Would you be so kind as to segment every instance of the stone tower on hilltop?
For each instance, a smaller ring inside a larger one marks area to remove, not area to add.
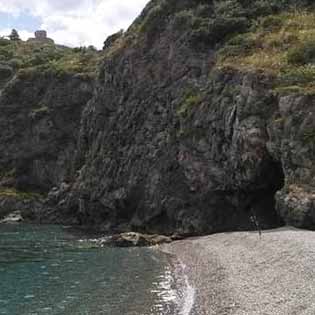
[[[43,40],[47,39],[47,31],[43,30],[37,30],[35,33],[35,38],[38,40]]]
[[[43,30],[37,30],[35,33],[35,38],[30,38],[29,37],[28,42],[35,43],[37,43],[42,44],[40,43],[49,44],[54,44],[54,41],[51,39],[47,37],[47,31]]]

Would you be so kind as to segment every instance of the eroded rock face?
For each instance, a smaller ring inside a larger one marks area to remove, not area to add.
[[[289,96],[279,97],[278,109],[268,127],[270,138],[268,145],[269,150],[274,157],[281,161],[285,176],[285,187],[276,194],[277,206],[277,210],[280,215],[288,224],[303,228],[315,228],[315,214],[314,210],[315,192],[315,170],[314,165],[315,153],[314,148],[315,132],[315,96],[310,96],[293,95]]]
[[[105,230],[114,231],[132,230],[162,234],[202,234],[228,230],[256,228],[253,222],[255,216],[262,228],[277,226],[280,222],[275,209],[274,195],[284,184],[281,160],[271,154],[267,147],[270,137],[267,126],[278,109],[278,99],[271,89],[271,79],[262,75],[242,74],[227,70],[215,70],[215,51],[210,43],[196,46],[191,43],[189,35],[181,36],[184,31],[176,29],[171,16],[169,24],[163,29],[140,38],[136,43],[116,52],[110,59],[106,59],[101,69],[93,99],[84,110],[80,135],[78,155],[79,175],[60,208],[59,213],[75,216],[79,222],[98,226]]]
[[[36,191],[45,192],[64,181],[70,180],[76,148],[77,137],[79,130],[82,109],[91,97],[93,84],[91,79],[77,75],[55,76],[38,72],[15,76],[5,87],[0,94],[0,167],[1,171],[0,178],[0,185],[12,186],[24,191]]]
[[[0,195],[0,223],[5,223],[14,221],[19,222],[23,220],[28,221],[32,221],[37,220],[37,216],[36,212],[40,213],[44,206],[44,202],[43,198],[38,197],[30,198],[23,198],[15,196],[8,196]],[[21,218],[21,220],[18,219]]]
[[[90,105],[93,125],[81,134],[81,144],[84,138],[89,144],[85,162],[72,193],[74,198],[69,201],[80,200],[77,206],[77,214],[83,222],[98,224],[103,221],[110,225],[108,229],[118,228],[127,224],[133,229],[167,234],[176,231],[183,234],[196,234],[252,227],[251,216],[256,215],[264,228],[279,224],[274,208],[274,193],[283,186],[283,175],[280,161],[272,157],[266,146],[270,139],[267,128],[268,121],[278,109],[278,100],[268,89],[268,78],[251,76],[245,76],[233,73],[212,73],[212,80],[207,80],[209,73],[195,77],[190,73],[185,75],[170,88],[164,86],[152,92],[150,85],[116,109],[113,102],[118,102],[114,94],[103,99],[103,94],[98,94]],[[193,86],[197,83],[198,91],[203,91],[198,104],[194,104],[184,113],[180,112],[185,101],[185,88],[180,85]],[[150,91],[149,101],[141,98],[145,90]],[[98,111],[106,111],[109,105],[113,110],[102,115]],[[88,137],[92,129],[98,136]],[[179,60],[176,55],[173,64]],[[102,124],[97,117],[105,120]],[[204,55],[206,60],[212,56]],[[204,71],[202,65],[200,71]]]
[[[314,183],[314,141],[315,134],[314,97],[293,95],[282,96],[273,91],[273,77],[259,73],[241,73],[235,70],[218,68],[216,57],[216,45],[218,38],[204,39],[202,28],[197,32],[181,21],[189,9],[199,14],[211,16],[212,1],[179,1],[171,0],[166,15],[160,14],[159,9],[153,10],[158,1],[152,1],[130,29],[107,48],[105,60],[100,68],[92,99],[85,105],[91,96],[91,83],[76,77],[46,79],[42,77],[29,79],[16,78],[6,88],[0,99],[0,128],[5,132],[0,135],[1,167],[16,170],[16,186],[46,189],[56,186],[49,194],[45,207],[39,215],[43,222],[52,222],[91,225],[110,232],[140,231],[146,233],[191,235],[243,229],[270,228],[282,224],[282,219],[287,223],[310,228],[315,226],[313,199]]]

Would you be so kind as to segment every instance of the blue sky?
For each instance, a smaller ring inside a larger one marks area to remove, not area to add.
[[[100,49],[107,36],[121,29],[126,29],[150,0],[25,0],[0,0],[0,35],[9,35],[11,28],[16,28],[23,40],[33,36],[34,31],[38,29],[47,29],[49,37],[53,38],[57,43],[71,46],[94,45]]]
[[[32,32],[36,29],[40,28],[40,27],[42,23],[42,19],[39,17],[33,16],[29,13],[24,11],[21,15],[17,16],[12,15],[7,13],[1,12],[1,7],[0,9],[0,29],[4,29],[8,28],[9,29],[15,28]]]

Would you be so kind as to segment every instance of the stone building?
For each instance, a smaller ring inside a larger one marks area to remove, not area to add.
[[[43,40],[47,39],[47,32],[44,30],[37,30],[35,33],[35,38],[38,40]]]
[[[50,44],[54,44],[54,41],[50,38],[47,37],[47,31],[43,30],[37,30],[35,33],[35,38],[30,38],[29,37],[28,42],[35,43],[41,43]]]

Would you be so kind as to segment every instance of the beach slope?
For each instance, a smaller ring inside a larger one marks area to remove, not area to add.
[[[195,302],[194,309],[191,314],[195,315],[226,314],[300,314],[315,314],[315,232],[307,231],[291,228],[282,228],[274,230],[264,231],[260,237],[258,233],[252,232],[239,232],[218,234],[205,237],[189,239],[162,246],[164,250],[175,255],[185,266],[185,271],[191,284],[195,289]]]

